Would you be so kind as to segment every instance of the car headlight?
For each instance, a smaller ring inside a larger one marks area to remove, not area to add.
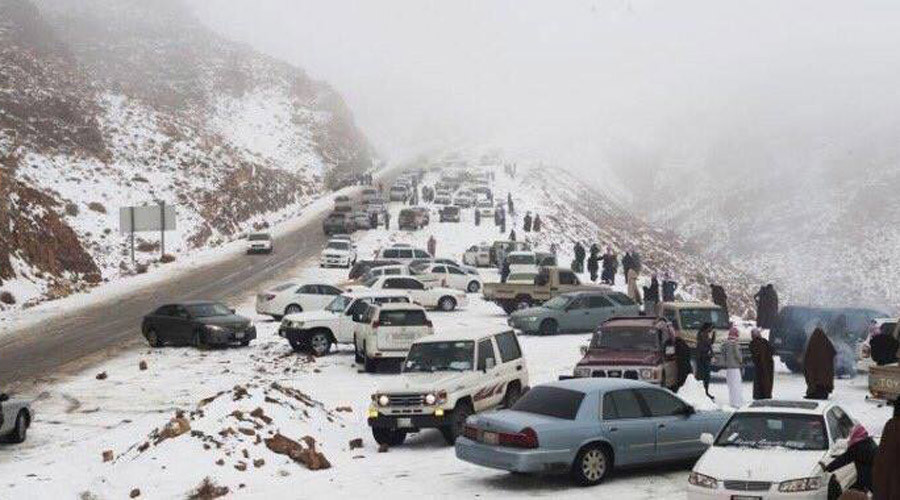
[[[433,394],[427,394],[424,399],[425,403],[428,405],[433,405],[436,403],[437,399],[435,395]]]
[[[823,483],[820,477],[811,477],[807,478],[803,478],[786,481],[780,483],[778,488],[780,492],[787,493],[801,492],[819,490],[822,486]]]
[[[647,380],[653,380],[657,379],[657,373],[656,369],[649,368],[645,369],[640,369],[640,378]]]
[[[691,472],[689,476],[689,483],[692,485],[703,488],[712,489],[718,489],[718,480],[709,476],[695,472]]]
[[[206,331],[214,333],[219,333],[224,331],[224,328],[220,326],[212,325],[205,325],[205,327]]]
[[[381,406],[388,406],[388,405],[390,401],[387,395],[380,395],[377,400],[378,404]]]
[[[591,371],[590,367],[576,366],[573,375],[579,378],[587,378],[591,376]]]

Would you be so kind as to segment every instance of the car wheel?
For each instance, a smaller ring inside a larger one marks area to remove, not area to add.
[[[289,304],[285,309],[285,316],[292,314],[297,314],[303,312],[303,310],[301,306],[297,304]]]
[[[312,353],[316,356],[321,356],[326,355],[330,351],[332,342],[327,332],[315,332],[310,338],[309,342]]]
[[[146,338],[149,346],[154,348],[161,347],[162,345],[157,332],[155,328],[149,328],[146,334]]]
[[[454,445],[458,436],[462,435],[467,418],[474,413],[469,401],[462,401],[457,403],[456,407],[453,411],[452,415],[452,419],[449,425],[445,426],[440,429],[445,441],[450,445]]]
[[[373,428],[372,431],[374,440],[380,445],[395,446],[401,446],[405,440],[407,434],[406,431],[383,428]]]
[[[477,293],[480,289],[480,285],[476,280],[475,282],[474,280],[469,283],[467,287],[467,291],[470,293]]]
[[[606,449],[599,445],[587,445],[578,452],[572,467],[572,473],[576,481],[583,486],[592,486],[600,484],[608,474],[611,469],[611,462]]]
[[[455,299],[451,297],[442,297],[439,302],[439,308],[443,311],[448,312],[452,311],[456,309],[457,303]]]
[[[206,343],[201,332],[198,329],[193,335],[191,345],[197,348],[206,348]]]
[[[288,340],[291,347],[295,352],[301,352],[303,349],[303,343],[298,339],[294,337],[289,337]]]
[[[559,326],[556,320],[550,319],[546,319],[541,322],[539,329],[540,334],[548,336],[557,334],[559,330]]]
[[[519,399],[521,396],[521,389],[517,383],[512,383],[507,386],[507,389],[502,402],[502,406],[507,409],[511,408]]]
[[[10,442],[15,443],[21,443],[25,441],[27,436],[27,431],[29,424],[29,420],[26,411],[22,410],[17,415],[13,432],[10,436]]]

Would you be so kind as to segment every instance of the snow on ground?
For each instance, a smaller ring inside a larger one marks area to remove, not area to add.
[[[680,465],[623,472],[597,488],[576,488],[567,478],[513,475],[460,462],[436,430],[428,430],[410,437],[404,445],[379,454],[365,420],[370,394],[393,373],[361,374],[348,345],[325,357],[314,359],[293,353],[285,340],[276,336],[277,323],[255,314],[252,294],[236,306],[239,313],[255,319],[260,338],[247,348],[200,351],[191,348],[137,349],[110,360],[90,372],[44,387],[35,402],[36,420],[26,444],[0,447],[0,497],[65,498],[88,491],[100,498],[123,498],[135,487],[151,498],[182,498],[207,476],[230,490],[236,498],[335,497],[362,497],[377,489],[396,498],[501,497],[524,495],[538,497],[651,499],[683,497],[688,468]],[[417,233],[377,230],[357,235],[361,258],[369,258],[378,248],[392,242],[410,242],[424,247],[429,235],[435,234],[438,256],[459,258],[464,249],[477,242],[493,240],[500,234],[490,221],[475,228],[468,210],[461,224],[433,224]],[[570,374],[588,334],[548,337],[520,336],[533,385],[558,379],[560,374]],[[505,317],[499,308],[473,295],[469,309],[450,313],[430,313],[437,331],[506,328]],[[835,398],[877,435],[888,417],[888,411],[865,404],[866,380],[863,376],[836,382]],[[277,432],[299,442],[308,434],[330,463],[330,469],[313,471],[269,450],[264,440]],[[337,283],[346,278],[346,270],[319,269],[313,260],[285,270],[283,277]],[[803,379],[779,366],[775,386],[776,398],[801,398],[805,388]],[[496,190],[503,198],[509,189],[516,190],[516,204],[523,209],[537,209],[529,192],[520,191],[512,181],[498,176]],[[192,431],[165,440],[163,428],[181,411]],[[682,395],[701,408],[711,407],[698,384],[690,381]],[[711,390],[719,403],[726,403],[727,393],[722,376],[715,377]],[[362,438],[364,447],[350,450],[350,440]],[[497,280],[497,271],[483,270],[485,280]],[[104,464],[101,454],[112,450],[115,459]],[[750,399],[751,384],[744,384],[745,398]],[[108,376],[101,381],[94,376],[102,371]],[[393,222],[401,207],[393,206]],[[146,360],[147,370],[138,368]]]

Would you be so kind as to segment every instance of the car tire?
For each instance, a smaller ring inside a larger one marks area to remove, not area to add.
[[[310,337],[308,341],[311,353],[315,356],[323,356],[329,353],[331,349],[332,343],[329,333],[322,331],[315,331]]]
[[[456,309],[457,305],[456,301],[453,297],[445,296],[440,299],[438,303],[438,308],[445,312],[450,312]]]
[[[596,444],[590,444],[582,448],[578,453],[572,465],[572,473],[573,477],[577,483],[583,486],[594,486],[602,483],[612,469],[612,464],[610,456],[607,449],[600,445]]]
[[[458,436],[462,435],[466,420],[470,416],[474,413],[470,403],[467,401],[459,401],[452,413],[452,418],[450,424],[439,428],[447,444],[454,445]]]
[[[506,392],[503,399],[501,404],[503,408],[509,409],[518,401],[521,396],[521,388],[518,383],[510,383],[507,387]]]
[[[301,305],[295,304],[290,304],[285,308],[284,315],[286,316],[291,314],[295,314],[302,313],[303,309]]]
[[[541,322],[539,327],[539,331],[542,336],[548,336],[555,335],[559,333],[559,326],[557,321],[553,319],[546,319]]]
[[[21,410],[17,415],[13,431],[9,437],[9,442],[16,444],[24,442],[27,437],[27,430],[30,424],[30,420],[25,410]]]
[[[153,348],[157,348],[162,346],[162,342],[160,341],[158,333],[155,328],[152,327],[147,330],[146,337],[149,346]]]
[[[207,347],[205,340],[200,330],[196,330],[192,337],[191,345],[199,349]]]
[[[372,427],[372,431],[373,437],[377,444],[382,445],[386,445],[390,447],[402,445],[404,443],[407,433],[406,431],[394,429]]]
[[[469,283],[467,287],[467,291],[470,293],[477,293],[480,289],[480,285],[478,281],[473,280]]]
[[[288,337],[288,340],[291,347],[295,352],[302,352],[304,347],[303,343],[301,340],[294,337]]]

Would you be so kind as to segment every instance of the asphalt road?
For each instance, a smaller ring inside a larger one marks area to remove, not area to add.
[[[78,372],[125,349],[146,345],[140,331],[141,318],[163,302],[195,299],[226,300],[254,293],[261,284],[273,279],[290,267],[319,254],[327,241],[322,231],[323,215],[315,218],[301,228],[275,240],[275,252],[270,255],[242,255],[182,273],[168,281],[147,287],[103,304],[88,306],[57,318],[47,320],[0,337],[0,388],[4,391],[42,382],[62,374]],[[391,185],[388,179],[382,179],[385,186]]]

